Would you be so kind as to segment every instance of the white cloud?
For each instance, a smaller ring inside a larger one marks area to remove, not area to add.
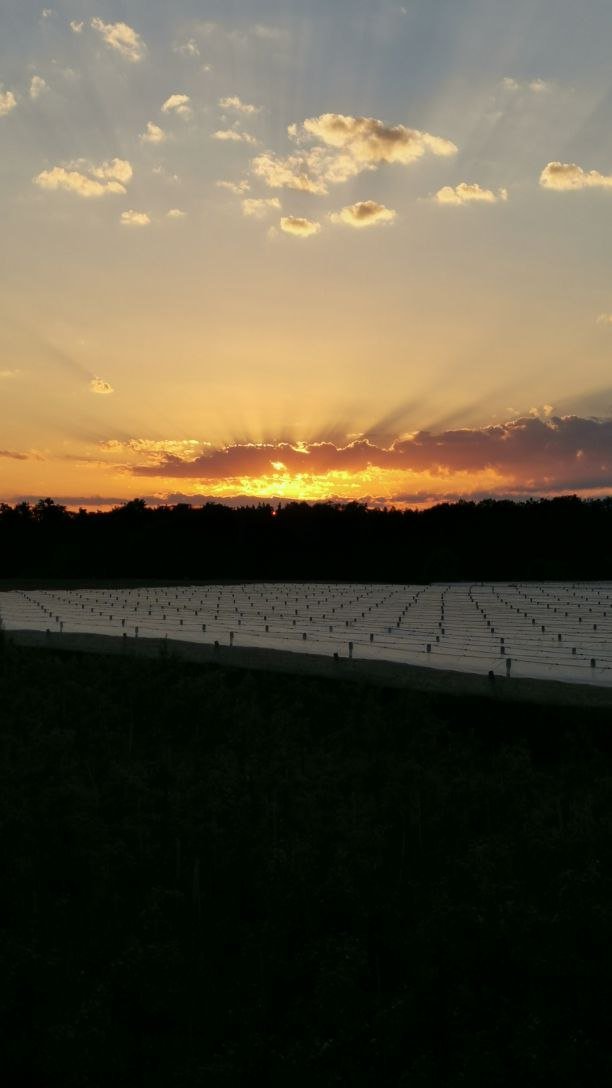
[[[242,142],[251,145],[256,145],[257,141],[253,136],[245,132],[241,132],[233,129],[227,130],[218,130],[212,134],[212,138],[219,141],[238,142]]]
[[[612,313],[601,313],[597,318],[597,324],[612,326]]]
[[[48,8],[44,8],[41,13],[41,19],[48,19],[54,17],[56,13],[54,9]]]
[[[216,182],[216,186],[219,188],[225,189],[237,195],[241,195],[250,190],[250,183],[245,178],[239,182],[235,182],[227,180],[220,180]]]
[[[111,194],[126,194],[125,184],[131,180],[133,172],[130,162],[116,159],[99,165],[89,164],[81,160],[67,166],[57,166],[42,172],[34,178],[34,183],[45,190],[54,191],[62,190],[74,193],[82,198],[96,198]]]
[[[259,113],[262,108],[251,104],[242,102],[238,96],[232,96],[219,99],[219,105],[222,109],[229,110],[233,110],[246,115],[253,115]]]
[[[456,153],[457,146],[447,139],[401,125],[390,126],[377,119],[328,113],[288,126],[289,137],[300,146],[300,150],[284,158],[267,151],[252,162],[253,173],[260,177],[272,188],[290,188],[319,195],[327,194],[329,184],[339,184],[365,171],[374,170],[385,163],[411,164],[428,153],[438,156],[447,157]],[[313,140],[321,141],[311,149],[302,147]]]
[[[150,225],[151,220],[148,214],[143,212],[138,212],[131,209],[123,212],[121,216],[121,224],[126,226],[141,227]]]
[[[104,195],[108,191],[107,187],[95,181],[76,171],[71,171],[57,165],[50,170],[43,171],[33,179],[35,184],[44,189],[56,191],[61,189],[74,192],[83,197],[95,197]],[[114,191],[121,193],[126,191],[123,186],[118,185]]]
[[[143,59],[146,52],[146,46],[139,34],[127,24],[122,22],[105,24],[98,16],[91,19],[91,27],[99,33],[108,46],[118,52],[126,59],[132,62],[137,62]]]
[[[511,92],[526,91],[530,91],[535,94],[549,93],[553,88],[553,84],[538,77],[524,82],[519,81],[512,77],[506,77],[501,80],[500,86],[505,90]]]
[[[482,188],[476,183],[461,182],[456,187],[445,186],[436,193],[434,199],[438,204],[460,206],[472,203],[495,203],[499,201],[505,202],[508,197],[507,189],[502,188],[495,192],[491,190]]]
[[[330,218],[333,223],[346,225],[359,229],[391,222],[396,218],[396,212],[372,200],[367,200],[345,207],[340,212],[331,214]]]
[[[75,33],[78,34],[82,33],[84,26],[84,20],[71,20],[69,25],[71,30]]]
[[[392,126],[374,118],[358,117],[329,113],[318,117],[306,119],[300,127],[291,126],[290,133],[296,140],[311,137],[321,140],[326,146],[346,150],[357,162],[367,164],[394,163],[409,164],[422,157],[426,152],[445,157],[453,155],[458,151],[456,145],[449,140],[399,124]]]
[[[17,105],[17,101],[13,92],[9,90],[4,92],[0,91],[0,117],[8,115]]]
[[[75,165],[84,166],[92,173],[94,177],[102,179],[114,179],[126,184],[133,178],[133,169],[129,161],[116,158],[110,161],[104,162],[98,165],[92,164],[87,164],[86,160],[78,160]]]
[[[312,176],[311,168],[313,160],[307,155],[294,155],[283,158],[279,158],[268,151],[252,160],[251,167],[254,175],[263,179],[269,188],[286,188],[318,195],[323,195],[328,191],[325,182]]]
[[[606,188],[612,188],[612,176],[604,175],[597,171],[593,170],[586,172],[575,163],[549,162],[541,173],[539,181],[541,187],[558,191],[576,190],[595,187]]]
[[[198,43],[195,38],[190,38],[185,42],[174,46],[173,51],[184,56],[195,57],[200,57],[200,51]]]
[[[242,208],[243,214],[247,217],[260,219],[264,218],[272,210],[280,210],[281,204],[279,198],[270,198],[266,199],[244,199],[242,202]]]
[[[528,85],[530,90],[536,94],[547,93],[552,89],[552,85],[540,78],[530,81]]]
[[[17,369],[8,370],[10,369],[0,370],[0,380],[10,380],[16,376],[21,372]]]
[[[158,144],[163,142],[167,139],[167,135],[162,128],[152,122],[148,121],[145,132],[140,135],[139,138],[142,143],[147,143]]]
[[[48,90],[48,86],[45,80],[37,75],[33,76],[30,84],[29,93],[31,99],[36,100],[45,92]]]
[[[168,218],[176,220],[186,218],[186,212],[177,208],[173,208],[166,213]]]
[[[320,223],[304,218],[291,216],[281,218],[280,225],[282,231],[291,235],[302,238],[307,238],[315,235],[319,233],[321,229]]]
[[[110,384],[99,377],[94,377],[89,384],[90,391],[95,394],[100,395],[109,395],[115,392]]]
[[[185,118],[189,118],[192,114],[191,106],[189,106],[190,98],[187,94],[172,94],[163,104],[161,109],[163,113],[174,113]]]

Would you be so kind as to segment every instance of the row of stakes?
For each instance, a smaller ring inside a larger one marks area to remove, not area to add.
[[[491,626],[491,621],[487,618],[487,614],[473,598],[470,592],[469,597],[486,620],[488,626],[494,635],[496,628]],[[497,591],[493,590],[498,599],[509,607],[513,608],[520,614],[521,610],[510,602],[505,601]],[[504,637],[500,639],[500,655],[505,655]],[[511,659],[508,658],[506,662],[506,671],[509,675],[511,666]],[[596,668],[597,662],[595,658],[590,658],[590,668]],[[557,642],[562,643],[562,633],[557,633]],[[571,652],[574,657],[577,653],[577,647],[572,647]],[[547,625],[541,624],[541,632],[545,633]],[[532,617],[532,626],[536,626],[536,619]],[[528,618],[528,612],[522,612],[524,618]],[[597,624],[592,624],[593,630],[597,631]],[[578,622],[582,624],[582,617],[578,617]],[[565,618],[570,614],[565,610]],[[604,610],[603,616],[607,616],[607,612]],[[529,597],[530,602],[533,602],[533,598]],[[442,617],[444,616],[443,607],[442,605]],[[551,605],[547,603],[547,610]],[[557,612],[556,606],[553,612]],[[489,676],[493,675],[490,671]],[[589,608],[590,613],[593,610]]]
[[[391,598],[392,594],[390,594],[374,605],[368,607],[368,611],[371,612],[387,602]],[[37,605],[44,612],[48,615],[52,615],[51,610],[48,610],[38,602],[34,600],[26,594],[24,594],[27,600]],[[234,612],[239,613],[240,617],[244,617],[245,613],[244,611],[240,611],[235,604],[235,596],[234,599]],[[418,600],[419,593],[417,594],[404,610],[405,613],[410,606]],[[219,620],[220,597],[217,602],[217,610],[214,619]],[[345,626],[348,627],[357,620],[354,617],[353,619],[345,621]],[[134,612],[139,610],[139,603],[137,602],[133,607]],[[193,612],[194,616],[199,616],[199,610],[194,608]],[[354,599],[355,602],[362,599],[364,595],[360,595]],[[97,610],[93,607],[90,607],[89,611],[93,614]],[[295,616],[299,616],[299,611],[297,608],[293,611]],[[81,603],[81,610],[85,612],[86,605]],[[336,612],[336,607],[332,607],[331,611],[334,615]],[[168,618],[165,613],[161,616],[164,621]],[[366,613],[363,610],[360,617],[365,618]],[[148,609],[148,616],[152,616],[152,610]],[[256,615],[261,616],[261,610],[257,610]],[[121,606],[124,611],[127,606],[125,603]],[[275,612],[275,607],[273,604],[270,611]],[[97,613],[101,616],[104,614],[102,610]],[[113,615],[109,615],[109,621],[113,619]],[[268,620],[268,616],[264,614],[264,620]],[[176,612],[180,613],[181,609],[177,607]],[[322,618],[326,619],[327,615],[324,613]],[[237,624],[241,625],[241,619],[239,619]],[[288,606],[288,600],[285,600],[285,605]],[[183,625],[183,620],[181,619],[179,624]],[[252,598],[249,598],[249,603],[252,603]],[[309,622],[312,622],[312,617],[309,617]],[[307,610],[309,610],[310,606],[306,605]],[[323,601],[317,601],[317,603],[323,603]],[[401,623],[401,617],[397,624]],[[115,598],[116,602],[118,603],[118,598]],[[175,599],[179,599],[177,594]],[[265,603],[269,603],[267,598]],[[201,602],[201,607],[203,607],[203,602]],[[126,621],[122,621],[124,626]],[[296,621],[294,621],[294,626],[296,625]]]
[[[506,657],[505,665],[506,669],[506,674],[509,676],[511,672],[512,660],[510,657]],[[352,660],[354,655],[354,644],[351,640],[348,644],[348,652],[349,660]],[[229,646],[234,647],[235,632],[229,631]],[[501,640],[500,655],[504,656],[506,652],[503,637]],[[59,624],[60,633],[63,633],[64,626],[63,622],[57,616],[56,619]],[[432,643],[426,643],[426,653],[432,653]],[[135,626],[134,633],[134,638],[138,640],[139,634],[139,626]],[[596,668],[596,659],[591,657],[590,664],[590,668]],[[220,642],[216,639],[213,646],[217,651],[220,647]],[[333,655],[334,660],[339,660],[339,654],[335,651]],[[127,632],[123,632],[122,638],[127,641],[128,637]],[[307,641],[307,633],[303,632],[302,637],[303,641]],[[370,633],[370,643],[374,643],[374,634]],[[46,631],[46,636],[50,638],[51,632],[48,627]],[[492,670],[488,674],[490,678],[494,678],[494,674]],[[577,651],[574,646],[571,653],[575,655]],[[203,624],[201,629],[206,632],[206,624]],[[166,632],[163,640],[167,641],[168,637]],[[435,639],[439,643],[439,635]]]
[[[405,607],[403,613],[398,617],[397,624],[398,629],[401,625],[403,616],[405,616],[412,604],[416,603],[419,597],[423,591],[419,591]],[[516,606],[507,601],[496,591],[491,586],[491,588],[500,601],[504,604],[520,613],[521,610]],[[471,601],[486,619],[486,614],[480,606],[479,602],[474,601],[471,591],[470,590],[469,595]],[[500,655],[503,656],[506,654],[506,650],[503,637],[500,640]],[[444,594],[441,595],[441,621],[444,620]],[[511,658],[506,658],[506,672],[509,674],[511,667]],[[352,641],[349,645],[349,657],[352,659],[354,647]],[[60,626],[60,632],[63,632],[63,621],[60,621],[59,616],[54,617]],[[491,633],[495,634],[495,628],[491,626],[491,621],[487,618],[487,626],[491,629]],[[234,632],[230,632],[230,646],[233,646],[234,642]],[[426,646],[426,652],[431,653],[432,651],[432,644],[429,642]],[[139,632],[139,627],[136,625],[134,634],[137,639]],[[346,620],[345,624],[347,628],[355,620]],[[446,634],[441,622],[437,625],[441,628],[442,635]],[[591,661],[591,667],[596,667],[596,659],[592,658]],[[374,643],[374,635],[370,633],[370,642]],[[562,636],[559,632],[557,641],[562,642]],[[304,632],[302,637],[305,642],[307,638],[307,634]],[[546,625],[540,625],[543,633],[546,629]],[[576,655],[576,647],[572,647],[572,654]],[[204,633],[206,630],[206,624],[202,624],[202,629]],[[265,630],[267,634],[269,631],[269,625],[266,624]],[[333,626],[330,624],[329,629],[330,633],[333,632]],[[532,625],[536,625],[536,620],[532,617]],[[436,635],[436,642],[440,643],[440,637]],[[122,618],[122,626],[125,627],[126,621]],[[114,615],[110,614],[108,619],[112,621]],[[597,630],[597,624],[593,624],[593,630]],[[382,602],[380,602],[373,607],[378,608]],[[184,620],[180,619],[180,624],[182,627]],[[127,640],[127,633],[124,633],[123,637]],[[393,629],[391,626],[388,630],[390,634]],[[528,619],[526,611],[522,614]],[[293,622],[293,626],[296,626],[296,621],[294,618]],[[47,611],[42,605],[38,605],[45,611]],[[362,618],[365,618],[365,612],[362,612]],[[166,614],[164,614],[162,619],[166,620]],[[367,611],[372,611],[372,607],[370,606]],[[582,617],[579,617],[579,622],[582,623]],[[533,598],[529,598],[531,604],[533,602]],[[294,614],[298,615],[298,610],[296,609]],[[214,618],[218,620],[218,612]],[[239,619],[237,624],[241,625],[241,620]],[[215,641],[215,646],[219,646],[219,643]],[[550,608],[550,604],[547,602],[547,608]],[[89,610],[94,613],[94,607]],[[312,624],[312,617],[309,617],[309,620]],[[194,610],[196,615],[198,614],[198,610]],[[261,615],[261,611],[258,611],[257,615]],[[567,616],[569,612],[565,611],[565,616]],[[85,605],[82,605],[82,609],[85,610]],[[388,600],[391,595],[383,600]],[[275,611],[274,605],[271,611]],[[335,607],[331,610],[335,613]],[[554,608],[554,612],[557,612],[557,608]],[[136,611],[138,608],[138,604],[136,604]],[[175,599],[179,599],[177,594]],[[593,611],[590,607],[588,611]],[[149,610],[149,615],[151,615],[151,610]],[[606,616],[607,612],[604,612],[604,616]],[[104,615],[101,611],[99,614]],[[288,604],[288,600],[284,603]],[[268,619],[266,615],[264,619]],[[337,657],[337,653],[333,656]],[[522,594],[526,597],[528,595]],[[361,599],[359,596],[357,599]]]
[[[353,659],[354,647],[354,643],[349,641],[348,645],[349,659]],[[235,632],[229,631],[229,646],[234,647]],[[57,616],[56,619],[59,624],[59,631],[63,634],[64,624]],[[139,632],[139,626],[135,626],[134,633],[134,638],[138,640]],[[215,650],[220,649],[220,642],[215,639],[214,646]],[[128,633],[123,631],[122,637],[127,643],[128,637]],[[51,635],[51,630],[47,627],[46,631],[46,635],[49,639]],[[333,655],[335,660],[339,660],[339,655],[336,651]],[[304,632],[302,636],[303,640],[307,641],[307,634]],[[374,642],[374,635],[370,634],[370,642]],[[164,636],[164,642],[168,640],[167,632]],[[203,631],[206,631],[206,623],[202,627]],[[431,646],[428,645],[427,649],[431,651]]]

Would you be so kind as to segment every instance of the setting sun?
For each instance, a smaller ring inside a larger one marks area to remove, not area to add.
[[[606,237],[612,178],[604,103],[610,82],[604,44],[612,27],[604,11],[591,21],[545,0],[551,18],[534,28],[530,6],[483,2],[445,7],[443,15],[424,3],[328,4],[210,3],[205,18],[194,4],[128,6],[120,18],[107,4],[83,18],[64,8],[40,10],[29,1],[14,7],[0,53],[0,138],[5,166],[0,182],[5,270],[0,337],[0,498],[10,502],[52,495],[69,506],[107,507],[142,494],[149,500],[358,499],[369,504],[422,505],[460,496],[601,495],[612,483],[610,368],[612,317]]]

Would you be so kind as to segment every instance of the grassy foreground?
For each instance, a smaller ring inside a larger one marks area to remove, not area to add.
[[[0,653],[0,1009],[3,1040],[2,1066],[12,1085],[127,1086],[405,1086],[603,1084],[612,1076],[612,749],[610,712],[521,708],[324,681],[183,664],[4,648]]]

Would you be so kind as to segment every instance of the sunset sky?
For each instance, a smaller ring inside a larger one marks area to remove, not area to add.
[[[607,0],[308,0],[95,0],[42,6],[29,0],[4,0],[0,17],[0,500],[48,497],[73,505],[103,507],[140,495],[152,502],[249,498],[358,499],[380,504],[419,505],[446,498],[612,492],[612,4]]]

